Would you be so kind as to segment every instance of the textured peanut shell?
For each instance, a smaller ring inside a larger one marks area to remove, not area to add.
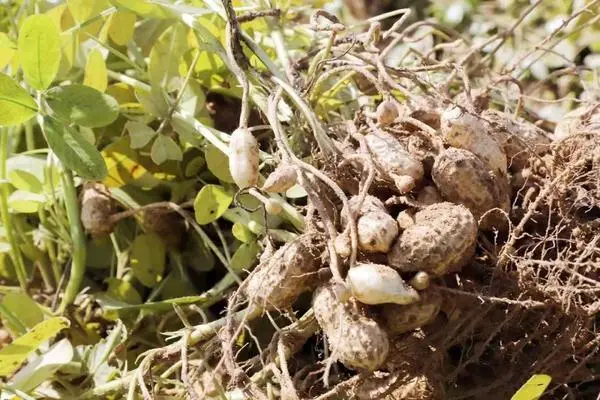
[[[396,335],[411,331],[422,327],[432,322],[438,314],[440,310],[442,302],[442,297],[438,292],[431,290],[421,292],[421,299],[417,302],[408,305],[386,304],[380,306],[381,314],[383,322],[387,330],[390,335]]]
[[[320,256],[323,249],[322,243],[316,241],[313,235],[304,235],[278,249],[270,258],[263,260],[248,279],[243,287],[243,292],[250,301],[267,309],[286,309],[290,307],[299,295],[310,288],[311,282],[315,279],[315,275],[321,264]]]
[[[349,368],[353,369],[374,371],[379,368],[386,360],[389,350],[389,340],[387,334],[376,321],[364,315],[360,309],[353,302],[340,303],[335,293],[335,287],[331,284],[326,284],[316,289],[313,298],[313,308],[317,321],[325,333],[333,357]]]
[[[291,165],[283,164],[275,169],[268,177],[265,181],[262,187],[263,191],[274,193],[281,193],[285,192],[289,189],[295,185],[297,178],[297,174],[295,169]]]
[[[93,236],[98,237],[105,236],[111,233],[114,228],[114,222],[110,220],[112,215],[115,211],[115,205],[108,193],[107,189],[102,185],[89,182],[84,184],[81,196],[81,209],[80,216],[84,229]]]
[[[384,132],[377,132],[376,134],[372,133],[365,136],[365,142],[376,166],[379,170],[389,177],[396,175],[401,176],[408,176],[414,179],[415,183],[419,182],[423,179],[424,171],[422,163],[410,155],[401,143],[393,136]]]
[[[437,157],[432,170],[432,178],[444,198],[448,201],[468,207],[477,221],[488,211],[494,208],[499,208],[507,212],[510,208],[509,186],[506,178],[497,176],[474,154],[466,150],[448,148]],[[498,217],[493,212],[481,222],[481,229],[488,229],[499,224]]]
[[[450,107],[442,113],[441,122],[441,127],[442,135],[447,144],[453,147],[468,150],[478,156],[484,162],[496,173],[501,176],[505,176],[507,172],[507,158],[502,147],[489,132],[482,119],[464,111],[458,107]]]
[[[465,206],[444,202],[426,207],[415,214],[415,223],[403,232],[388,254],[388,265],[396,268],[401,271],[424,271],[439,276],[460,270],[468,261],[474,253],[476,242],[477,224],[472,214]]]
[[[511,170],[515,172],[519,171],[528,166],[529,158],[533,155],[540,155],[548,151],[551,141],[548,135],[540,128],[529,122],[522,120],[515,120],[512,115],[491,109],[483,112],[481,116],[489,122],[491,127],[490,131],[496,139],[503,147]]]
[[[554,141],[559,141],[564,139],[573,134],[582,130],[600,130],[600,103],[595,103],[577,108],[565,114],[556,125],[553,137]]]

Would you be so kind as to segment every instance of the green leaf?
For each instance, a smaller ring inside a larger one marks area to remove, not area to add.
[[[12,212],[21,213],[36,213],[40,207],[46,202],[46,196],[21,190],[17,190],[10,194],[8,200],[8,204]]]
[[[229,207],[234,197],[221,186],[209,184],[204,186],[197,195],[194,202],[195,218],[198,224],[203,225],[210,223],[218,219]]]
[[[124,10],[120,10],[110,16],[108,33],[111,39],[117,44],[124,47],[131,39],[134,32],[136,19],[136,15],[130,11]]]
[[[249,243],[243,243],[236,251],[232,257],[230,265],[231,269],[238,271],[238,272],[249,268],[254,265],[258,258],[258,255],[261,249],[256,241]]]
[[[183,154],[180,147],[171,137],[162,134],[157,137],[152,146],[151,151],[151,157],[154,162],[159,165],[168,160],[181,161],[183,158]]]
[[[55,375],[56,371],[72,360],[74,354],[73,347],[68,339],[62,339],[51,347],[47,352],[29,362],[26,366],[19,370],[11,380],[11,387],[25,392],[29,392],[35,389],[45,381],[52,378]]]
[[[28,16],[22,24],[19,32],[18,45],[18,55],[24,75],[25,81],[37,90],[43,90],[49,87],[58,73],[61,59],[61,49],[60,30],[51,17],[42,14]]]
[[[228,157],[222,152],[218,148],[211,144],[207,144],[205,151],[205,157],[208,168],[212,174],[220,180],[224,182],[230,183],[234,183],[234,182],[229,169],[229,164]]]
[[[30,353],[38,349],[43,343],[57,335],[61,331],[69,327],[70,323],[68,319],[61,317],[57,317],[42,322],[38,324],[29,332],[18,338],[12,343],[0,350],[0,376],[7,377],[14,373],[27,358]]]
[[[240,241],[244,243],[249,243],[256,240],[255,236],[243,223],[235,222],[232,228],[232,233],[235,238]]]
[[[539,374],[541,375],[534,375],[512,396],[510,400],[538,400],[543,394],[546,389],[550,383],[552,378],[547,375]]]
[[[141,148],[147,145],[157,134],[153,129],[146,125],[138,122],[132,121],[128,121],[125,125],[125,129],[129,132],[130,142],[131,148],[136,149]]]
[[[43,131],[49,146],[65,167],[74,171],[79,175],[84,178],[92,180],[103,180],[107,175],[107,167],[101,153],[80,134],[74,130],[63,125],[56,120],[50,117],[45,117],[43,121]]]
[[[148,66],[148,73],[152,86],[165,88],[167,92],[175,91],[180,86],[179,79],[179,71],[177,61],[181,57],[188,47],[187,38],[187,28],[182,24],[175,24],[162,34],[151,50]],[[165,62],[165,60],[175,60],[172,62]]]
[[[38,109],[37,105],[33,98],[19,85],[7,75],[0,73],[0,126],[10,126],[20,124],[28,120],[36,114]]]
[[[158,117],[167,116],[169,112],[169,106],[160,89],[153,87],[151,91],[146,91],[141,89],[135,88],[135,95],[138,100],[144,109],[146,111],[152,115]]]
[[[18,169],[13,169],[8,174],[8,179],[11,184],[16,188],[25,191],[36,193],[41,193],[43,190],[43,185],[36,175],[34,175],[26,171]]]
[[[5,319],[12,332],[19,334],[23,334],[26,332],[20,328],[31,329],[37,324],[43,321],[44,317],[43,311],[37,303],[28,295],[24,293],[6,293],[2,300],[2,306],[0,310],[5,318],[4,313],[7,312],[18,317],[20,327],[12,326],[9,319]]]
[[[0,32],[0,69],[4,69],[13,59],[16,52],[16,46],[7,34],[3,32]]]
[[[161,238],[154,234],[143,234],[136,237],[132,244],[130,261],[132,268],[133,274],[145,287],[155,287],[162,279],[165,266],[165,258],[166,250]]]
[[[53,88],[46,93],[46,102],[58,118],[83,126],[92,128],[105,126],[110,124],[115,121],[119,114],[119,107],[118,103],[114,98],[88,86],[76,84]]]
[[[111,277],[107,279],[108,285],[107,294],[116,299],[125,302],[129,304],[138,304],[142,303],[142,299],[140,295],[132,284],[128,281],[121,279]]]
[[[171,12],[164,8],[159,5],[153,4],[152,5],[152,1],[146,0],[112,0],[112,3],[120,8],[124,8],[134,12],[139,15],[146,18],[159,19],[171,18],[173,16]]]
[[[95,49],[88,54],[88,57],[85,68],[84,80],[83,84],[102,92],[106,90],[108,82],[108,77],[107,68],[102,54],[99,50]]]

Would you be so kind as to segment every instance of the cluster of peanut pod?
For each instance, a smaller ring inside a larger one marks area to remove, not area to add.
[[[390,352],[390,341],[393,337],[418,329],[435,320],[443,304],[442,294],[430,282],[460,271],[475,255],[478,231],[506,230],[510,211],[512,187],[520,185],[529,168],[531,159],[545,157],[551,150],[552,135],[525,120],[515,119],[513,115],[487,108],[487,102],[479,100],[476,107],[463,108],[458,100],[450,105],[422,110],[388,100],[381,103],[347,143],[339,143],[344,152],[365,155],[376,170],[376,183],[393,187],[394,197],[404,197],[406,207],[392,215],[389,199],[367,194],[350,196],[348,205],[340,210],[340,231],[334,243],[336,256],[348,261],[352,252],[348,218],[355,218],[359,259],[346,271],[343,283],[333,279],[323,282],[318,273],[324,264],[326,248],[321,235],[306,233],[272,253],[264,254],[259,265],[242,286],[245,295],[252,302],[266,309],[289,309],[301,293],[312,290],[314,314],[326,337],[333,358],[351,369],[373,371],[383,367]],[[296,183],[296,168],[286,164],[278,167],[267,179],[263,187],[265,192],[283,192]]]

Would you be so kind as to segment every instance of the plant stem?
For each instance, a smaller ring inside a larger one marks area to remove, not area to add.
[[[16,239],[14,233],[11,217],[9,213],[8,202],[8,188],[5,182],[0,189],[0,211],[2,218],[2,223],[6,232],[6,237],[10,246],[10,256],[13,263],[19,284],[23,291],[27,291],[27,273],[21,252]],[[8,156],[8,131],[4,128],[0,130],[0,180],[6,180],[6,164]]]
[[[26,147],[28,151],[36,150],[35,149],[35,139],[33,130],[33,126],[31,121],[29,121],[25,123],[25,131]]]
[[[78,201],[73,179],[73,175],[70,170],[64,169],[61,179],[64,191],[65,205],[70,227],[70,232],[72,243],[72,262],[69,281],[68,281],[61,304],[59,308],[59,313],[63,313],[68,305],[72,303],[80,289],[81,284],[84,276],[86,264],[86,246],[84,232],[80,220],[80,214]]]

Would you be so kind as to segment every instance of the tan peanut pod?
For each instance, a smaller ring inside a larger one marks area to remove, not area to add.
[[[365,141],[369,151],[378,170],[389,179],[400,183],[398,188],[401,194],[411,189],[423,179],[424,171],[422,163],[413,157],[395,137],[385,132],[378,132],[365,135]],[[407,177],[400,180],[399,177]]]
[[[407,305],[387,304],[380,306],[381,316],[385,327],[390,335],[396,335],[408,332],[422,327],[430,323],[435,319],[439,312],[442,304],[442,296],[437,291],[429,290],[421,293],[420,301]]]
[[[445,202],[428,206],[415,214],[415,224],[407,228],[401,235],[388,254],[388,264],[402,272],[415,271],[424,271],[436,276],[460,270],[474,254],[477,232],[477,224],[471,212],[464,206]]]
[[[556,141],[560,141],[577,132],[584,130],[595,130],[600,131],[600,103],[593,103],[588,105],[579,107],[565,114],[557,124],[554,131],[553,140]]]
[[[234,181],[241,189],[257,185],[259,174],[259,147],[257,141],[249,130],[242,128],[237,128],[231,135],[229,145],[230,154],[229,155],[229,166],[231,175]]]
[[[480,224],[480,228],[486,230],[496,226],[502,226],[503,218],[495,213],[490,213],[480,222],[480,218],[488,211],[498,207],[508,213],[510,206],[510,189],[506,178],[501,178],[489,170],[488,166],[472,153],[467,150],[448,148],[437,157],[432,170],[432,179],[445,199],[454,203],[463,205],[469,209],[475,218]]]
[[[297,173],[294,167],[287,164],[283,164],[279,166],[268,176],[263,185],[262,188],[265,192],[276,193],[284,193],[296,184],[297,178]]]
[[[80,216],[84,229],[94,237],[99,237],[108,235],[113,231],[115,223],[111,218],[115,211],[115,204],[110,195],[107,188],[101,184],[92,182],[88,182],[83,185],[81,196],[81,209]]]
[[[349,301],[342,304],[337,297],[334,285],[330,283],[321,286],[316,289],[313,296],[313,309],[317,320],[327,338],[332,357],[341,362],[347,367],[353,369],[373,371],[382,366],[387,357],[389,349],[389,341],[387,333],[379,325],[376,321],[366,316],[357,305]]]
[[[431,278],[429,274],[423,271],[418,271],[409,282],[410,286],[419,291],[422,291],[428,288],[430,284]]]
[[[289,308],[300,294],[309,289],[321,264],[320,256],[324,248],[323,244],[318,241],[315,236],[306,234],[276,250],[273,256],[263,261],[247,279],[242,289],[249,301],[268,310]]]
[[[495,110],[491,109],[482,112],[482,117],[486,119],[490,124],[490,132],[503,147],[511,170],[515,172],[519,171],[527,167],[529,158],[535,155],[540,155],[548,151],[551,143],[550,137],[542,129],[531,123],[523,120],[515,120],[512,115]]]
[[[410,304],[419,300],[419,295],[416,290],[409,286],[394,269],[384,265],[361,263],[349,269],[346,281],[353,295],[360,303],[374,305],[387,303],[406,304]]]
[[[398,109],[396,105],[393,101],[387,100],[383,100],[378,106],[376,110],[376,119],[379,125],[386,126],[392,124],[399,115]]]
[[[441,120],[441,127],[442,135],[447,144],[453,147],[469,150],[476,155],[491,168],[494,172],[500,176],[506,176],[507,172],[507,158],[501,146],[489,132],[482,119],[464,111],[460,108],[455,106],[451,106],[442,113]]]
[[[185,221],[175,210],[169,208],[159,207],[144,209],[143,216],[143,226],[146,231],[155,233],[169,248],[179,248],[182,244],[186,228]]]

